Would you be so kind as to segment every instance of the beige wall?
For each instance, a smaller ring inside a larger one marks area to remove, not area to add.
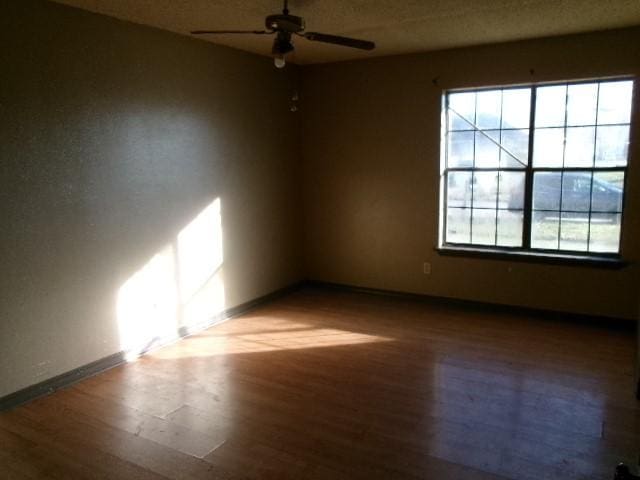
[[[313,279],[383,289],[635,319],[637,308],[638,261],[640,257],[640,155],[637,140],[630,155],[629,190],[623,229],[623,253],[634,265],[622,271],[440,256],[435,251],[438,233],[439,154],[441,93],[443,89],[636,74],[640,71],[640,28],[594,34],[344,63],[304,67],[302,80],[305,261],[306,276]],[[632,135],[640,140],[640,87],[634,101],[635,128]],[[432,275],[422,274],[423,261],[432,262]]]
[[[217,198],[221,201],[224,260],[217,279],[224,283],[224,302],[227,309],[299,280],[294,193],[297,158],[297,119],[287,108],[296,69],[276,70],[270,60],[153,29],[141,27],[57,5],[31,0],[12,0],[0,6],[0,226],[0,396],[120,351],[122,341],[117,319],[116,303],[120,288],[160,252],[175,246],[178,233]],[[144,301],[162,303],[165,285],[158,296]],[[141,280],[153,283],[156,270]]]

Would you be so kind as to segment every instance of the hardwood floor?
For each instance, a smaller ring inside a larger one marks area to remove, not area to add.
[[[640,442],[640,408],[633,396],[634,331],[546,319],[537,316],[478,311],[472,308],[307,288],[118,368],[0,415],[0,478],[94,479],[101,478],[134,479],[448,479],[612,479],[614,466],[621,461],[636,465]]]

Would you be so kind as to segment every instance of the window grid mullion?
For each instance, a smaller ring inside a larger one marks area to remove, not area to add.
[[[571,125],[571,127],[594,127],[598,126],[607,127],[613,127],[617,126],[621,127],[630,125],[627,123],[621,123],[603,123],[598,125],[594,124],[583,124]],[[525,127],[511,127],[507,128],[500,128],[500,130],[507,131],[527,130]],[[455,133],[462,132],[475,132],[475,129],[471,128],[472,129],[452,129],[448,131]],[[539,129],[548,130],[561,129],[565,126],[544,126]],[[498,128],[492,128],[490,129],[485,129],[485,131],[498,130]]]
[[[501,178],[500,171],[499,168],[496,173],[497,177],[496,194],[495,226],[494,239],[494,245],[498,246],[498,221],[500,190],[500,182]],[[504,99],[504,92],[505,91],[501,90],[500,101],[500,120],[499,141],[502,146],[502,123]],[[501,150],[499,150],[498,155],[498,167],[500,168],[502,165],[502,157],[504,152]]]
[[[564,123],[563,130],[564,134],[563,143],[562,166],[560,188],[560,199],[558,221],[558,234],[557,249],[561,251],[562,223],[564,184],[565,165],[566,153],[567,126],[568,96],[568,85],[565,85],[565,95],[564,118]]]
[[[443,198],[444,206],[443,212],[441,214],[445,216],[442,222],[443,231],[441,232],[443,244],[447,242],[447,223],[449,206],[448,205],[448,186],[449,164],[449,138],[450,134],[449,127],[449,94],[445,94],[445,99],[445,138],[444,137],[445,144],[444,151],[445,159],[444,182],[444,194]]]
[[[592,219],[593,197],[593,188],[595,173],[595,171],[591,171],[591,178],[589,194],[589,207],[588,218],[587,241],[587,252],[590,252],[591,248],[591,223]],[[598,113],[599,106],[600,88],[600,82],[598,82],[596,92],[595,124],[594,132],[593,153],[592,165],[595,169],[596,152],[597,146],[597,135]]]
[[[530,108],[529,127],[528,150],[528,159],[525,171],[525,181],[524,204],[522,242],[523,248],[527,249],[531,248],[532,201],[533,181],[533,168],[534,140],[535,117],[536,111],[536,97],[537,89],[531,86],[530,95]]]
[[[475,183],[476,152],[476,139],[477,135],[474,130],[473,153],[473,168],[471,178],[471,197],[469,227],[469,243],[473,245],[473,227],[474,205]],[[478,125],[477,124],[477,98],[478,96],[476,92],[474,95],[474,124]]]

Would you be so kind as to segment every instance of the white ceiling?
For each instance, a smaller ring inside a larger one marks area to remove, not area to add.
[[[378,47],[371,52],[313,42],[300,38],[295,40],[296,51],[289,60],[301,64],[317,63],[432,50],[539,37],[640,25],[640,0],[408,0],[402,1],[380,0],[290,0],[290,13],[305,17],[308,30],[347,36],[375,41]],[[280,13],[282,7],[281,0],[55,0],[61,3],[125,20],[187,35],[191,29],[263,29],[265,15]],[[203,38],[212,42],[263,55],[270,55],[272,37],[255,35],[212,35]]]

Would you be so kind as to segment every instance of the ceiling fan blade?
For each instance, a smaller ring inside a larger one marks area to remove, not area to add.
[[[366,50],[373,50],[375,47],[375,43],[370,41],[356,39],[345,37],[314,32],[308,32],[301,34],[301,35],[309,40],[333,44],[355,48]]]
[[[251,30],[196,30],[189,32],[194,35],[213,34],[271,34],[275,33],[274,31],[258,30],[251,31]]]

